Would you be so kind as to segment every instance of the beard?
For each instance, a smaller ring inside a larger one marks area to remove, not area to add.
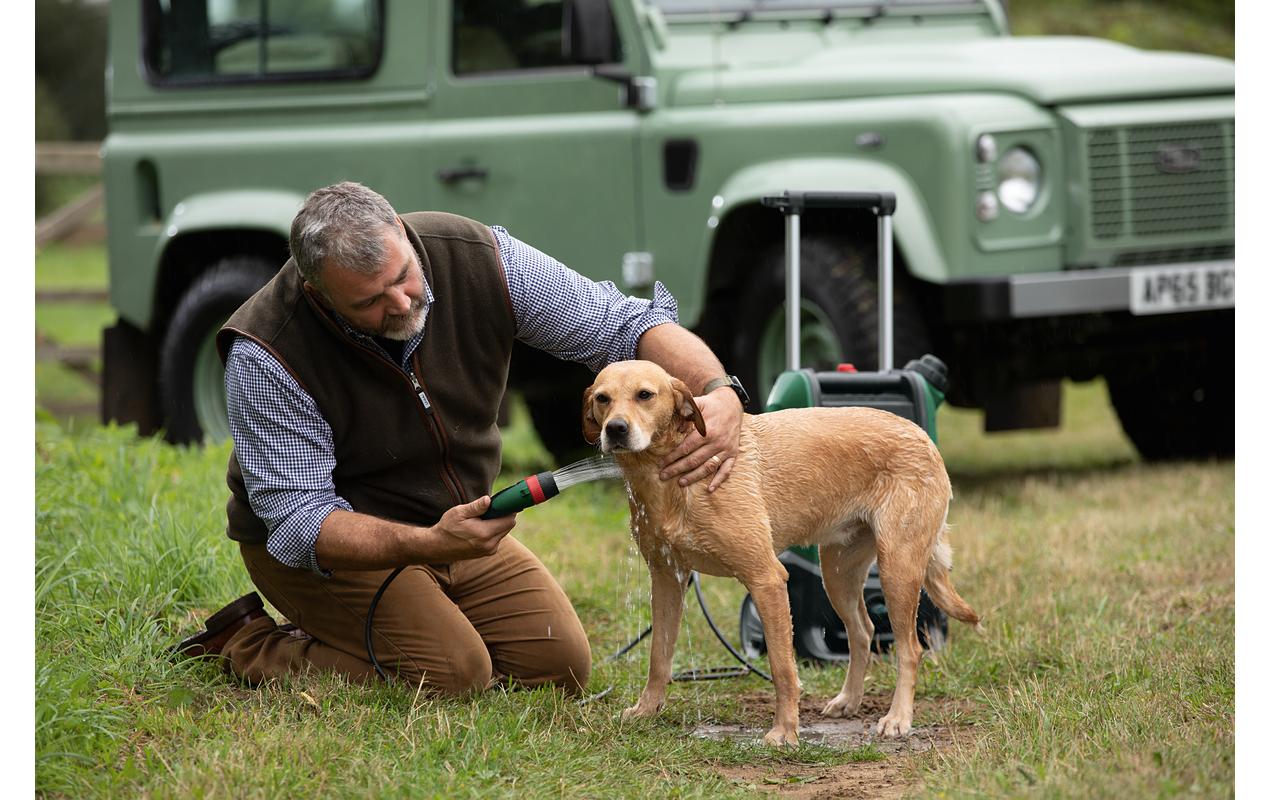
[[[401,341],[407,341],[423,330],[426,318],[426,310],[423,296],[413,301],[407,314],[398,316],[386,316],[380,331],[372,334],[392,340]]]

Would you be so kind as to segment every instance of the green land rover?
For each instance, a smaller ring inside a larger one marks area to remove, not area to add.
[[[212,345],[212,331],[286,260],[289,222],[311,189],[348,178],[376,188],[401,210],[438,209],[493,223],[587,275],[641,295],[660,279],[679,299],[681,321],[704,337],[761,401],[783,362],[783,219],[759,200],[786,190],[889,191],[896,195],[895,362],[931,351],[949,364],[952,404],[982,408],[991,431],[1058,424],[1060,380],[1104,377],[1125,430],[1146,458],[1226,455],[1234,448],[1234,65],[1218,57],[1152,52],[1087,38],[1012,37],[998,0],[122,0],[111,4],[108,135],[103,148],[112,300],[119,322],[104,334],[103,415],[182,441],[227,436],[221,368]],[[806,367],[874,366],[877,334],[873,217],[809,212],[802,221],[802,350]],[[581,443],[575,418],[585,371],[526,349],[515,355],[512,376],[546,445],[559,455]]]

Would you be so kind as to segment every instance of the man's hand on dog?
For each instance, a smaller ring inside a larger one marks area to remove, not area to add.
[[[662,480],[678,479],[682,487],[708,477],[712,479],[707,488],[713,493],[728,477],[739,453],[739,437],[744,410],[735,392],[730,387],[722,387],[706,395],[695,398],[705,424],[706,436],[702,436],[689,424],[689,431],[680,445],[663,461],[659,475]]]
[[[515,514],[487,520],[480,518],[490,506],[491,498],[487,495],[467,504],[455,506],[447,510],[436,524],[426,530],[432,540],[430,550],[439,561],[456,561],[487,556],[496,552],[502,540],[515,526]]]

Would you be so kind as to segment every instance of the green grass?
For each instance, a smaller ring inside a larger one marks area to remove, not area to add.
[[[697,722],[757,722],[741,696],[770,690],[756,678],[672,686],[668,708],[658,720],[630,724],[617,719],[643,684],[647,644],[616,664],[597,663],[592,688],[615,687],[609,697],[581,707],[554,691],[496,692],[471,700],[427,700],[397,686],[352,687],[330,676],[297,677],[251,692],[207,664],[167,661],[163,650],[221,604],[252,588],[223,529],[225,448],[179,449],[114,428],[62,427],[45,419],[36,429],[36,790],[49,795],[416,796],[745,796],[753,790],[715,774],[711,765],[751,765],[786,778],[814,768],[847,769],[878,752],[810,747],[790,755],[688,736]],[[946,701],[917,723],[954,725],[956,744],[908,763],[918,791],[934,796],[1230,796],[1233,778],[1234,652],[1234,469],[1231,462],[1150,465],[1139,462],[1117,430],[1101,383],[1067,387],[1064,428],[1056,432],[986,436],[973,413],[943,410],[942,444],[954,479],[953,538],[958,586],[987,620],[983,637],[955,624],[949,649],[922,668],[918,701]],[[626,534],[626,502],[619,486],[582,485],[521,516],[516,534],[539,553],[573,598],[599,663],[648,622],[648,576]],[[676,658],[676,669],[729,663],[692,604]],[[508,438],[511,468],[496,485],[509,484],[542,456],[518,406]],[[734,582],[711,577],[704,582],[711,611],[733,636],[742,589]],[[804,694],[826,697],[838,690],[840,670],[804,667]],[[894,685],[893,667],[881,662],[870,671],[866,694],[885,699]]]
[[[108,285],[108,271],[105,248],[100,245],[79,245],[52,243],[37,251],[35,265],[35,289],[106,289]]]

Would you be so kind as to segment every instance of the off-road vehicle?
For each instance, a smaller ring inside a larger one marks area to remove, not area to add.
[[[1231,453],[1233,448],[1234,226],[1234,67],[1224,58],[1144,51],[1094,38],[1011,37],[1002,4],[995,0],[144,0],[111,3],[108,136],[104,146],[112,301],[120,320],[105,335],[104,415],[183,441],[227,434],[221,371],[211,336],[223,319],[286,260],[289,222],[309,190],[348,178],[374,187],[402,211],[438,208],[497,225],[587,275],[641,295],[660,279],[679,299],[681,321],[704,337],[747,385],[758,408],[783,362],[783,219],[759,199],[785,190],[884,191],[896,193],[896,364],[930,351],[949,364],[953,404],[985,408],[988,429],[1054,425],[1059,419],[1059,380],[1105,377],[1126,432],[1147,458]],[[810,212],[803,221],[802,348],[805,366],[873,368],[876,350],[875,233],[872,216]],[[558,454],[575,445],[582,370],[526,350],[516,354],[513,376],[546,443]]]

